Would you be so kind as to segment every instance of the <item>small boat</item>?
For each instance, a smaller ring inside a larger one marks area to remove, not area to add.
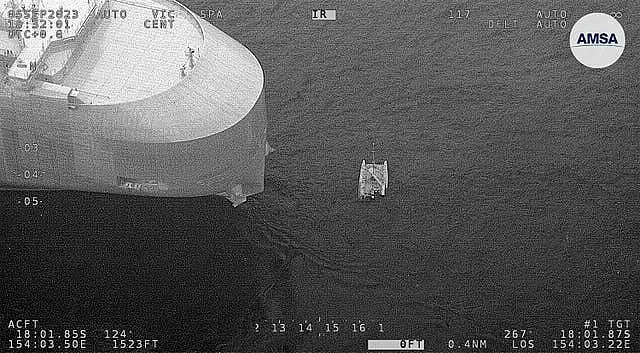
[[[373,200],[377,198],[384,197],[386,194],[386,189],[388,185],[388,168],[386,159],[382,164],[375,162],[375,144],[374,146],[372,162],[368,163],[363,159],[361,164],[359,180],[358,196],[360,200]]]

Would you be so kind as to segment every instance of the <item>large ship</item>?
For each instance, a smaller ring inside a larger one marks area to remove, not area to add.
[[[265,155],[269,149],[266,140],[266,114],[263,89],[265,77],[258,61],[248,49],[175,0],[9,0],[1,7],[0,40],[0,183],[3,187],[75,190],[168,197],[188,197],[218,194],[226,197],[235,205],[242,203],[247,196],[263,191]]]

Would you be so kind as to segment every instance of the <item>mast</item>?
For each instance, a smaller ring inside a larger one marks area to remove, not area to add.
[[[376,143],[372,142],[372,163],[375,164],[375,144]]]

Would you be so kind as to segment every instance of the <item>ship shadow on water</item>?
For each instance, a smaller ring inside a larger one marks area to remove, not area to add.
[[[246,350],[247,346],[259,347],[261,338],[251,335],[251,325],[281,315],[288,309],[280,303],[287,295],[287,250],[264,244],[267,237],[256,233],[261,229],[250,226],[252,214],[241,207],[235,208],[225,199],[216,196],[191,198],[151,198],[67,191],[45,192],[10,191],[1,193],[3,248],[0,264],[7,280],[3,285],[2,312],[9,318],[38,318],[44,327],[56,329],[81,329],[103,335],[105,330],[131,330],[132,339],[158,339],[158,351],[187,350]],[[109,350],[109,340],[100,339],[101,345],[89,347],[98,351]],[[24,198],[35,196],[39,201],[39,206],[24,206]],[[279,350],[287,344],[271,342]]]

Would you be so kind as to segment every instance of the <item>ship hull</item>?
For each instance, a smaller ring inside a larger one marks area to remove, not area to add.
[[[144,143],[111,139],[97,136],[90,131],[79,131],[61,116],[70,111],[65,104],[56,105],[37,99],[22,99],[18,102],[14,99],[0,98],[0,114],[5,117],[2,121],[0,151],[0,184],[13,187],[61,189],[165,197],[190,197],[217,194],[227,197],[235,204],[241,203],[246,197],[263,191],[266,137],[266,117],[263,94],[254,107],[239,123],[214,135],[193,140],[167,143]],[[67,122],[56,125],[54,130],[45,131],[39,126],[31,126],[28,119],[38,115]],[[18,103],[31,108],[21,112]]]

